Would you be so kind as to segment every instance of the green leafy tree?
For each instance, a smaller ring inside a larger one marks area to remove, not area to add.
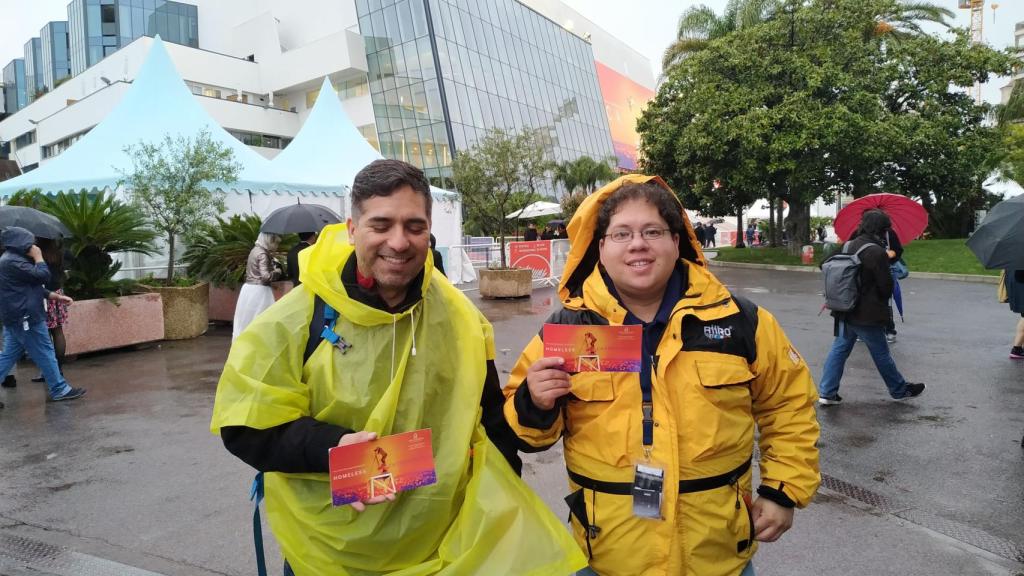
[[[815,199],[845,193],[857,196],[879,191],[901,192],[921,199],[939,230],[952,234],[959,226],[948,221],[956,210],[969,208],[982,193],[979,179],[987,170],[984,160],[993,140],[982,122],[986,109],[975,105],[962,90],[994,73],[1004,73],[1010,64],[1009,56],[982,46],[970,46],[961,30],[950,40],[915,33],[911,23],[921,16],[894,0],[789,0],[766,22],[729,33],[682,60],[669,75],[638,124],[646,170],[665,176],[689,206],[718,216],[762,196],[789,203],[791,213],[785,224],[792,238],[809,238],[809,208]],[[716,180],[721,184],[716,191],[710,184]]]
[[[132,170],[122,173],[120,184],[127,189],[134,202],[143,212],[153,227],[163,234],[168,246],[167,283],[173,282],[176,237],[212,220],[226,209],[222,195],[211,188],[215,185],[226,185],[235,182],[242,165],[235,161],[232,149],[213,140],[205,130],[192,137],[167,135],[160,143],[141,142],[124,148],[132,160]]]
[[[505,252],[506,215],[541,198],[536,189],[550,171],[552,165],[547,160],[546,149],[540,134],[532,130],[510,133],[500,129],[491,129],[475,146],[458,154],[454,160],[452,168],[454,182],[467,212],[467,219],[480,229],[491,233],[496,232],[500,239],[501,249],[500,264],[503,269],[507,267]]]

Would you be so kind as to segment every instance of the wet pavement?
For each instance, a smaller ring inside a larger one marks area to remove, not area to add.
[[[780,542],[762,546],[755,561],[759,575],[1024,574],[1024,449],[1024,364],[1006,358],[1016,317],[995,301],[995,286],[910,278],[903,282],[908,317],[892,350],[898,366],[908,379],[926,381],[928,388],[922,397],[902,403],[890,401],[865,349],[859,345],[849,360],[841,391],[844,405],[819,409],[824,486],[814,504],[797,514],[794,527]],[[43,574],[109,574],[238,575],[254,573],[251,530],[252,510],[247,499],[252,470],[229,455],[207,429],[216,383],[230,340],[230,330],[220,326],[199,339],[82,358],[66,367],[70,382],[90,389],[85,400],[47,405],[42,384],[31,384],[32,365],[19,365],[19,388],[0,392],[8,407],[0,412],[0,575]],[[773,312],[818,376],[831,341],[832,320],[819,315],[819,276],[803,273],[715,269],[732,288]],[[494,323],[500,370],[507,374],[523,346],[558,302],[553,288],[539,288],[529,300],[480,301],[475,292],[466,292]],[[525,477],[559,516],[564,517],[565,472],[557,449],[526,457]],[[271,574],[278,573],[279,559],[270,543]]]

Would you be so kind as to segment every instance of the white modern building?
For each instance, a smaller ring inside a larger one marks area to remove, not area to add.
[[[298,132],[314,104],[324,77],[331,80],[352,123],[384,156],[404,159],[423,168],[436,184],[445,185],[453,152],[470,146],[490,127],[516,129],[528,126],[547,130],[553,159],[561,161],[583,156],[606,157],[617,154],[624,169],[635,159],[635,117],[656,86],[649,61],[556,0],[184,0],[73,0],[69,5],[69,21],[63,28],[54,23],[24,22],[26,42],[44,25],[42,54],[47,54],[47,38],[62,38],[53,29],[67,30],[68,58],[62,61],[71,75],[60,82],[49,80],[44,93],[10,113],[0,124],[0,142],[10,142],[10,156],[24,172],[35,169],[63,152],[102,120],[117,105],[140,68],[149,44],[140,37],[161,34],[175,67],[199,103],[224,129],[268,159],[277,155]],[[10,67],[13,83],[25,82],[22,64]],[[21,96],[18,86],[7,86],[16,103]],[[60,78],[61,72],[43,71],[43,78]]]
[[[1001,88],[1001,103],[1006,104],[1009,100],[1010,95],[1012,91],[1014,83],[1019,80],[1024,79],[1024,71],[1011,78],[1009,82]],[[1024,51],[1024,22],[1019,22],[1015,24],[1014,39],[1014,48],[1018,51]],[[1021,58],[1024,59],[1024,52],[1021,52]]]

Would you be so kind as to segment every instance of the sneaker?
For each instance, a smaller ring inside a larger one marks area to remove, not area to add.
[[[892,344],[896,343],[897,339],[895,333],[886,333],[885,337],[887,342],[887,343]]]
[[[68,392],[63,395],[56,398],[48,399],[47,402],[58,402],[68,400],[72,400],[77,399],[83,397],[86,393],[86,388],[71,388]]]
[[[906,390],[903,396],[894,399],[899,400],[913,398],[919,396],[925,389],[925,384],[921,383],[906,383]]]
[[[842,397],[837,394],[831,397],[827,397],[823,396],[818,399],[819,404],[826,406],[837,405],[842,404]]]
[[[17,384],[16,379],[14,375],[9,374],[5,378],[0,385],[4,388],[15,388]]]
[[[1014,359],[1024,359],[1024,346],[1015,346],[1011,348],[1009,358]]]
[[[40,375],[36,377],[34,377],[30,380],[34,383],[40,383],[45,382],[45,380],[44,376]]]

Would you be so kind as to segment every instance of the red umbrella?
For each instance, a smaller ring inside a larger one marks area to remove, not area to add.
[[[881,209],[889,216],[892,222],[893,228],[902,244],[906,244],[919,237],[927,227],[928,221],[928,214],[922,205],[903,195],[887,193],[879,193],[865,196],[850,203],[839,212],[835,221],[834,226],[837,235],[840,239],[849,240],[859,224],[863,213],[868,210],[875,209]]]

